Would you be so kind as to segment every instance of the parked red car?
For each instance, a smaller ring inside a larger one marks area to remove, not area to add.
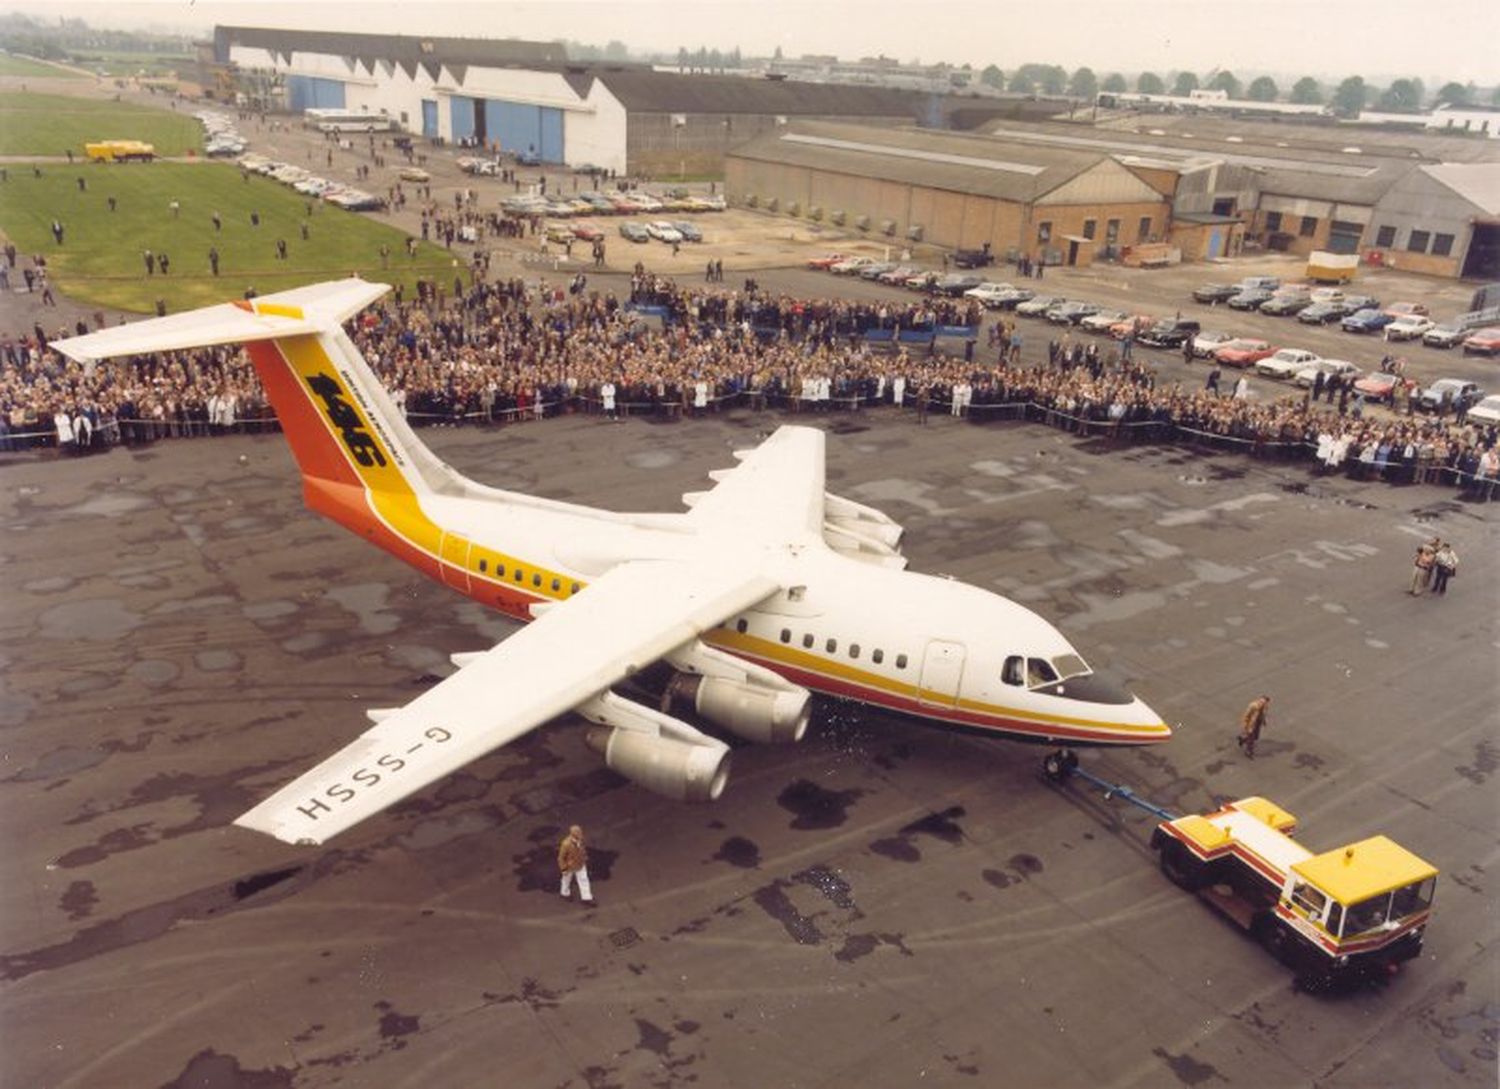
[[[815,269],[827,270],[834,264],[845,259],[847,255],[836,253],[827,253],[807,259],[806,268]]]
[[[1261,360],[1274,354],[1277,349],[1263,340],[1247,338],[1236,338],[1217,350],[1214,354],[1215,360],[1225,365],[1243,368],[1252,366]]]
[[[1478,354],[1493,356],[1500,352],[1500,327],[1487,327],[1473,331],[1463,342],[1463,351],[1465,355]]]

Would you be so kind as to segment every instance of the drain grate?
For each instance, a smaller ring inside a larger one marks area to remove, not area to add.
[[[626,927],[610,933],[609,938],[614,947],[622,949],[627,948],[639,942],[640,936],[637,930],[632,927]]]

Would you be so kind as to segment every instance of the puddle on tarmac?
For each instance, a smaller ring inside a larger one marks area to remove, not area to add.
[[[674,464],[680,460],[676,452],[660,448],[627,455],[624,460],[627,465],[635,469],[661,469]]]
[[[257,622],[278,620],[297,612],[298,606],[290,601],[280,600],[271,600],[243,606],[241,611],[246,618]]]
[[[362,631],[368,634],[377,635],[389,634],[399,628],[399,616],[386,607],[390,591],[389,585],[381,583],[365,583],[331,588],[327,592],[327,596],[348,611],[354,614]]]
[[[44,594],[54,593],[71,589],[77,582],[73,579],[62,575],[34,580],[22,585],[22,589],[29,593]]]
[[[204,595],[164,602],[151,609],[151,615],[168,615],[205,609],[213,609],[234,604],[235,599],[226,595]]]
[[[79,504],[61,509],[58,513],[66,515],[85,516],[114,516],[139,510],[152,504],[148,498],[123,494],[110,494],[91,498]]]
[[[115,683],[115,679],[105,674],[97,673],[87,673],[80,676],[72,678],[60,684],[59,691],[66,695],[78,695],[94,691],[98,691],[108,688]]]
[[[35,701],[29,696],[0,692],[0,727],[14,727],[26,722],[35,706]]]
[[[321,633],[315,632],[305,632],[282,642],[280,645],[282,649],[291,654],[302,654],[316,650],[324,646],[327,642],[327,637]]]
[[[160,659],[147,659],[135,663],[126,670],[127,675],[147,687],[162,687],[176,680],[180,675],[181,670],[174,662]]]
[[[82,640],[98,642],[117,642],[144,623],[144,617],[127,609],[122,601],[115,599],[93,599],[66,603],[43,612],[39,618],[40,634],[45,638],[65,640]]]
[[[388,648],[384,656],[387,662],[396,667],[412,670],[421,674],[428,674],[441,678],[453,673],[455,668],[447,656],[432,648],[413,644],[398,644]]]
[[[98,765],[108,758],[110,752],[99,748],[82,749],[69,746],[64,746],[45,754],[34,764],[14,775],[13,781],[24,782],[45,781],[70,776]]]
[[[239,654],[232,650],[207,650],[198,652],[194,657],[195,666],[200,670],[206,672],[215,672],[239,669],[243,663]]]

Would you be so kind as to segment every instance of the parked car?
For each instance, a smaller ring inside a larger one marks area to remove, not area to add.
[[[1260,289],[1275,292],[1282,288],[1282,282],[1279,278],[1270,276],[1252,276],[1243,278],[1239,284],[1240,290]]]
[[[648,224],[646,228],[648,234],[655,239],[667,244],[679,243],[683,240],[681,235],[669,221],[655,221]]]
[[[1411,302],[1396,302],[1385,307],[1385,311],[1397,318],[1405,316],[1427,316],[1429,312],[1427,307],[1423,304]]]
[[[1356,379],[1362,374],[1361,369],[1354,363],[1342,360],[1320,358],[1311,365],[1297,373],[1292,381],[1299,387],[1312,387],[1315,383],[1317,373],[1322,372],[1326,380],[1336,375],[1342,382]]]
[[[1193,338],[1193,355],[1198,358],[1210,358],[1217,350],[1230,342],[1234,339],[1230,334],[1219,331],[1203,331]]]
[[[1255,362],[1255,373],[1281,380],[1293,378],[1297,372],[1313,364],[1319,357],[1314,353],[1305,349],[1283,348]]]
[[[1325,324],[1340,320],[1349,313],[1348,309],[1343,301],[1314,302],[1296,314],[1297,321],[1307,324]]]
[[[1462,343],[1464,355],[1482,354],[1488,356],[1493,356],[1500,352],[1500,327],[1487,327],[1472,331]]]
[[[619,232],[624,238],[634,243],[648,243],[651,237],[646,228],[637,223],[631,222],[625,222],[620,225]]]
[[[1214,359],[1224,365],[1244,368],[1252,366],[1275,352],[1275,348],[1263,340],[1251,338],[1236,338],[1217,349],[1214,353]]]
[[[1429,317],[1417,315],[1409,315],[1398,318],[1385,327],[1384,336],[1389,340],[1408,340],[1420,338],[1437,325]]]
[[[684,241],[696,243],[703,241],[703,234],[700,228],[688,221],[673,221],[672,225],[679,233]]]
[[[398,172],[401,180],[419,183],[425,183],[431,181],[431,175],[426,171],[416,167],[408,166],[403,168]]]
[[[993,308],[1002,310],[1015,309],[1022,303],[1029,301],[1035,297],[1035,293],[1032,289],[1020,286],[1010,288],[1008,293],[996,296],[992,303]]]
[[[1194,340],[1200,335],[1201,327],[1198,321],[1187,319],[1171,319],[1157,322],[1140,334],[1139,339],[1142,344],[1157,348],[1181,349],[1188,340]]]
[[[1343,289],[1331,287],[1320,287],[1311,290],[1310,296],[1314,304],[1329,302],[1342,302],[1346,298]]]
[[[1067,300],[1057,296],[1035,296],[1017,305],[1014,309],[1018,316],[1040,317],[1053,307]]]
[[[566,244],[573,241],[576,237],[575,232],[565,225],[549,223],[545,226],[544,235],[547,241],[562,244]]]
[[[1341,322],[1341,328],[1346,332],[1361,334],[1367,334],[1379,332],[1395,320],[1395,316],[1385,311],[1372,308],[1366,308],[1345,317]]]
[[[1243,290],[1226,301],[1227,305],[1232,309],[1248,311],[1257,309],[1273,297],[1273,293],[1270,289],[1256,287]]]
[[[863,268],[875,263],[875,258],[862,255],[855,255],[836,262],[829,266],[829,270],[837,275],[855,275]]]
[[[807,269],[828,270],[834,265],[848,259],[848,255],[832,252],[813,256],[806,261]]]
[[[952,260],[954,267],[958,269],[975,269],[990,266],[994,261],[989,243],[985,243],[980,249],[956,249]]]
[[[1470,421],[1492,425],[1500,425],[1500,395],[1486,397],[1470,409],[1466,418]]]
[[[1470,334],[1472,330],[1461,322],[1455,321],[1439,323],[1422,335],[1424,345],[1437,348],[1447,349],[1461,344]]]
[[[895,286],[904,286],[910,279],[923,271],[920,267],[912,265],[900,265],[884,273],[879,276],[880,282]]]
[[[930,291],[937,282],[942,278],[942,274],[932,270],[924,270],[906,280],[903,286],[911,290],[922,292]]]
[[[1272,316],[1291,316],[1312,305],[1313,301],[1307,292],[1281,292],[1274,295],[1260,306],[1260,312]]]
[[[934,282],[930,289],[935,294],[950,296],[960,296],[983,282],[982,278],[976,275],[965,273],[952,273]]]
[[[1393,403],[1395,391],[1405,381],[1395,374],[1383,372],[1375,372],[1363,376],[1354,383],[1354,390],[1364,396],[1367,401],[1379,403]]]
[[[1241,289],[1238,285],[1219,283],[1208,283],[1195,288],[1192,293],[1194,300],[1201,303],[1210,304],[1225,302],[1239,293]]]
[[[1095,304],[1083,301],[1066,301],[1058,306],[1047,311],[1045,316],[1050,323],[1065,325],[1076,325],[1084,318],[1098,312],[1100,308]]]
[[[1141,330],[1147,329],[1155,325],[1158,319],[1154,315],[1140,314],[1127,314],[1125,318],[1110,325],[1107,331],[1111,339],[1123,341],[1129,336],[1139,334]]]
[[[882,275],[900,266],[893,262],[877,262],[860,269],[857,275],[862,279],[876,281]]]
[[[1360,310],[1370,308],[1379,309],[1381,305],[1377,298],[1367,295],[1347,295],[1342,300],[1348,313],[1354,313]]]
[[[1435,411],[1443,404],[1445,396],[1450,406],[1456,407],[1460,402],[1472,405],[1480,401],[1485,397],[1485,391],[1474,382],[1455,378],[1442,378],[1433,382],[1419,393],[1417,399],[1417,407],[1425,411]]]
[[[1126,311],[1115,309],[1102,309],[1084,317],[1078,322],[1079,329],[1091,333],[1107,334],[1111,326],[1123,321],[1129,320],[1131,315]]]
[[[965,292],[965,297],[975,299],[988,308],[994,308],[997,304],[994,300],[1010,297],[1014,290],[1013,286],[1007,283],[985,282]]]
[[[604,235],[603,230],[591,223],[585,222],[574,223],[570,228],[577,239],[590,242],[602,239]]]

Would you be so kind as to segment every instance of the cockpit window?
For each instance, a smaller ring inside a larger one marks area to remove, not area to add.
[[[1050,662],[1044,659],[1032,657],[1027,660],[1027,678],[1029,687],[1038,687],[1057,682],[1059,675]]]
[[[1060,679],[1064,680],[1090,672],[1089,668],[1082,658],[1073,652],[1056,656],[1052,661]]]
[[[1007,685],[1020,686],[1025,685],[1024,660],[1020,655],[1011,655],[1006,658],[1002,670],[1002,679]]]

